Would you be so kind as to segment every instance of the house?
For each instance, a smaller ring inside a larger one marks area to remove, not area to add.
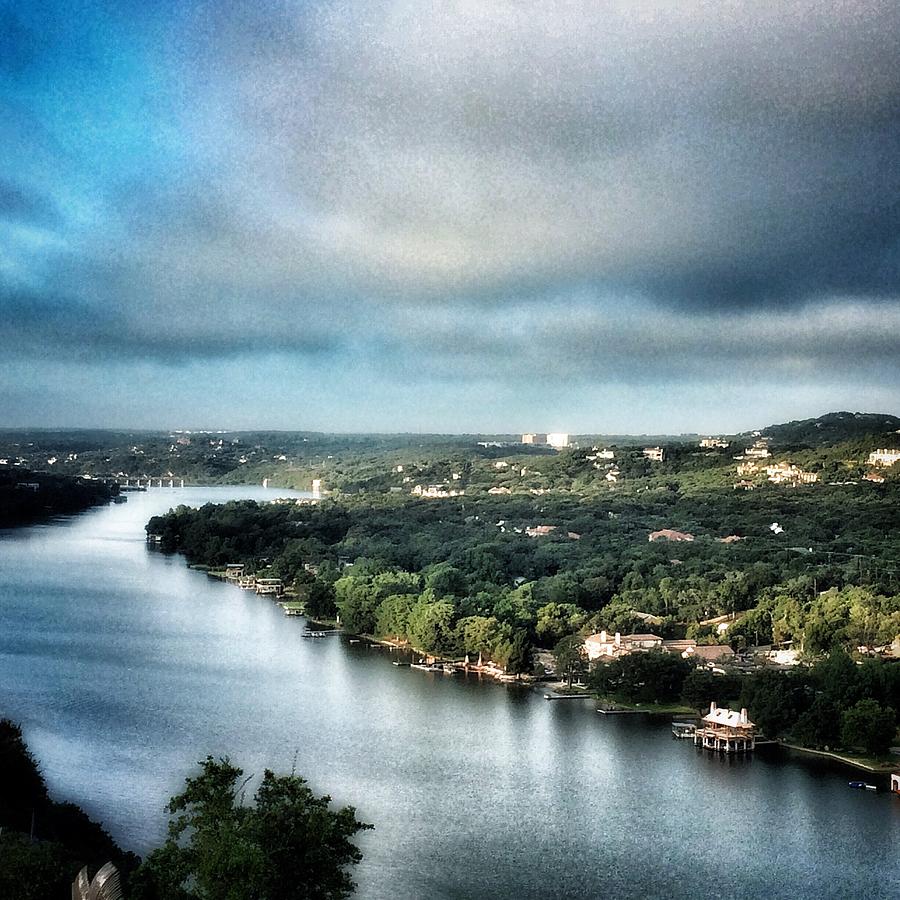
[[[622,636],[618,631],[611,638],[605,630],[585,638],[584,646],[586,654],[589,660],[595,660],[606,657],[614,657],[636,652],[662,648],[662,638],[652,634],[634,634]]]
[[[716,542],[726,544],[731,544],[739,542],[746,538],[736,535],[732,534],[727,536],[719,538],[716,538]]]
[[[255,589],[257,594],[264,595],[274,595],[280,597],[283,593],[283,583],[281,579],[275,578],[257,578],[255,582]]]
[[[746,752],[754,750],[756,726],[748,718],[746,709],[742,709],[738,712],[728,709],[718,709],[715,702],[711,702],[709,713],[701,719],[701,724],[694,733],[694,743],[704,748],[725,753]]]
[[[463,495],[466,491],[458,489],[451,489],[448,483],[423,486],[424,485],[415,485],[411,492],[413,495],[425,498],[445,498],[459,496]]]
[[[649,534],[648,540],[652,542],[660,540],[665,540],[675,542],[690,542],[694,541],[694,534],[686,533],[670,529],[663,529]]]
[[[730,443],[719,438],[708,437],[700,440],[699,445],[701,449],[727,449]]]
[[[674,639],[672,640],[664,640],[662,643],[662,649],[667,652],[684,656],[685,652],[692,648],[696,647],[696,641],[691,639]]]
[[[687,648],[681,655],[686,659],[692,659],[702,663],[707,663],[709,664],[727,662],[733,660],[735,653],[729,645],[696,645],[692,648]]]
[[[744,477],[756,474],[759,470],[759,466],[757,462],[743,462],[738,464],[737,469],[737,473],[739,477]]]
[[[879,449],[870,453],[868,459],[868,463],[872,465],[893,466],[900,458],[900,449]]]
[[[527,536],[532,537],[547,536],[556,530],[558,526],[552,525],[535,525],[531,526],[527,526],[524,530],[524,532]]]
[[[522,435],[522,443],[530,445],[542,445],[547,443],[548,435],[544,433],[526,433]]]
[[[751,491],[755,489],[755,485],[753,482],[745,480],[741,480],[733,484],[733,489],[741,489],[747,491]]]
[[[763,459],[771,456],[766,442],[762,440],[756,442],[749,448],[745,450],[744,455],[746,457]]]
[[[225,573],[225,577],[230,580],[237,580],[244,574],[244,564],[230,563],[226,565]]]
[[[870,471],[863,476],[863,480],[865,480],[874,483],[881,484],[885,483],[885,477],[874,471]]]
[[[768,479],[771,483],[778,484],[788,483],[791,484],[810,484],[818,481],[818,474],[805,471],[796,465],[789,462],[781,462],[766,467],[766,472]]]
[[[652,461],[656,461],[660,462],[664,461],[665,452],[663,448],[656,446],[658,447],[652,447],[644,448],[642,451],[643,456]]]

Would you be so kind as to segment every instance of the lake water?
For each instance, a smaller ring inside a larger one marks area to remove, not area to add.
[[[900,797],[850,790],[846,781],[860,776],[812,761],[767,756],[731,761],[699,755],[689,743],[673,741],[666,723],[597,715],[589,701],[548,702],[526,689],[390,666],[390,652],[350,643],[342,636],[303,640],[305,620],[285,617],[273,603],[187,569],[183,559],[148,551],[142,529],[148,518],[175,505],[275,496],[256,488],[190,488],[129,495],[129,501],[55,523],[0,534],[0,713],[20,722],[56,797],[80,803],[126,847],[144,852],[164,839],[164,805],[201,757],[228,754],[249,773],[296,768],[316,790],[357,807],[359,817],[377,826],[359,840],[366,858],[355,872],[360,898],[440,898],[691,897],[900,897]]]

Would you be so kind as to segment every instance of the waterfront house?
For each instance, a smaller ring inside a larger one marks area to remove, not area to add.
[[[226,578],[230,580],[237,580],[244,574],[244,564],[230,563],[226,565],[225,574]]]
[[[694,734],[694,745],[719,752],[730,753],[753,751],[755,745],[756,726],[749,720],[746,709],[742,709],[738,712],[723,708],[717,708],[716,703],[712,701],[709,713],[704,716]]]
[[[622,635],[617,631],[611,638],[605,630],[585,638],[584,646],[587,657],[591,661],[603,658],[611,658],[636,652],[662,648],[663,640],[658,636],[651,634],[638,634]]]
[[[892,773],[890,786],[891,786],[891,791],[897,794],[900,794],[900,773]]]
[[[257,578],[255,582],[256,593],[262,595],[273,595],[280,597],[283,593],[283,583],[281,579],[277,578]]]

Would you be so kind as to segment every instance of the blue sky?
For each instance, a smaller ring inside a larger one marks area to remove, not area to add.
[[[900,10],[891,3],[793,4],[448,2],[437,5],[386,3],[0,2],[0,425],[440,431],[731,431],[838,409],[900,412],[900,129]]]

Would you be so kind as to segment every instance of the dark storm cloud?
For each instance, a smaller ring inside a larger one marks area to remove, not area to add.
[[[896,372],[900,262],[900,7],[893,3],[487,3],[458,0],[423,9],[417,3],[176,4],[127,15],[112,5],[91,25],[53,16],[55,41],[75,54],[53,71],[54,53],[41,55],[41,75],[23,76],[32,22],[18,28],[19,64],[7,106],[29,111],[13,134],[27,151],[0,184],[0,218],[53,216],[41,203],[55,177],[62,199],[53,237],[17,234],[0,279],[33,299],[5,310],[20,347],[40,342],[59,351],[172,361],[265,352],[341,354],[347,365],[373,357],[384,370],[497,379],[508,385],[539,367],[543,378],[627,378],[663,384],[672,371],[722,375],[733,368],[814,382],[837,368]],[[82,56],[66,30],[91,37]]]

